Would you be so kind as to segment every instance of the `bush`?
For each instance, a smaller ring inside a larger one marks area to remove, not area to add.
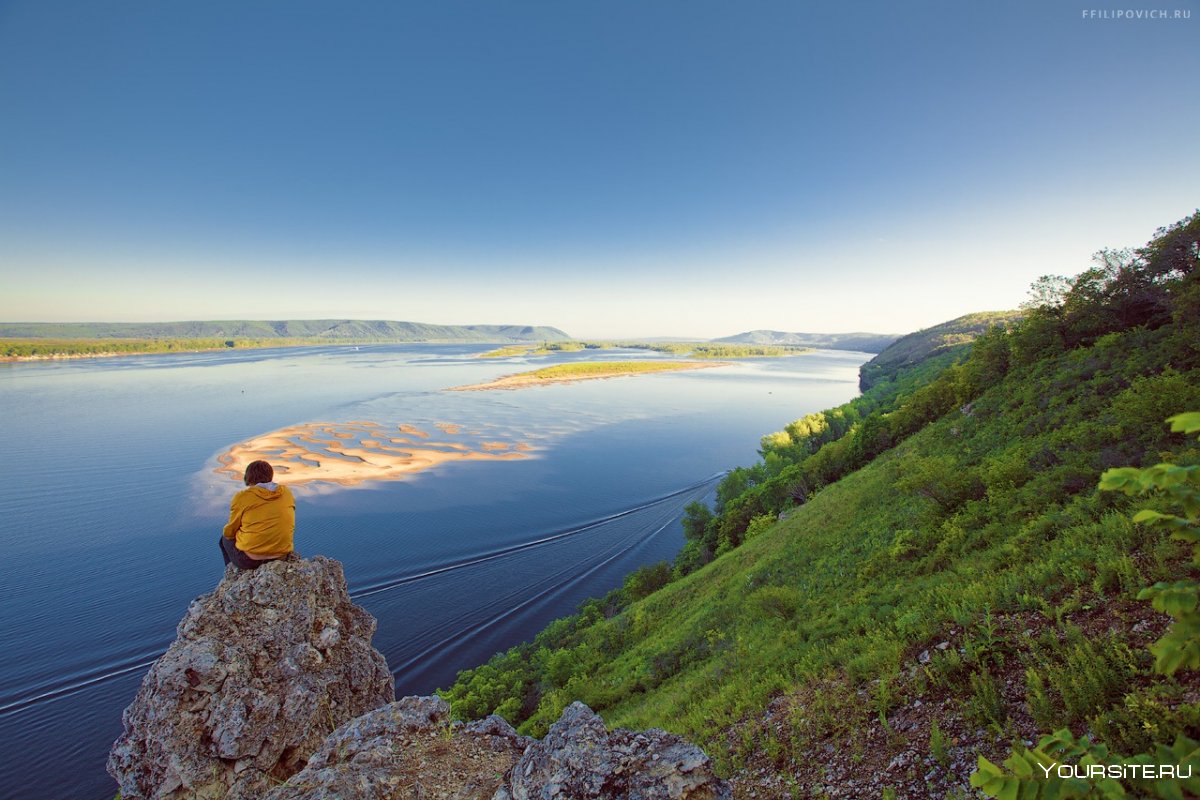
[[[786,621],[791,619],[796,615],[802,599],[801,594],[795,588],[783,586],[766,586],[756,590],[748,596],[746,603],[752,615],[758,618],[774,618]]]

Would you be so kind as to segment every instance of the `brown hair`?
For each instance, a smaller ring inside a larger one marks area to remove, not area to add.
[[[273,478],[273,468],[268,462],[260,460],[249,463],[245,471],[244,481],[247,486],[263,483],[271,482]]]

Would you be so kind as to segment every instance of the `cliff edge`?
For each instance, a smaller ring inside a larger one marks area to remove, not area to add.
[[[407,697],[394,702],[394,683],[383,656],[370,645],[376,620],[350,601],[340,563],[321,557],[267,563],[251,573],[229,568],[216,590],[193,601],[179,626],[177,639],[151,668],[123,719],[125,730],[111,750],[107,770],[119,782],[123,800],[312,800],[335,797],[345,800],[386,800],[415,797],[425,800],[521,800],[552,798],[728,800],[730,786],[715,775],[709,758],[696,746],[664,731],[608,731],[600,718],[581,702],[569,706],[540,742],[521,736],[498,715],[466,724],[451,721],[449,704],[437,697]]]
[[[333,729],[356,716],[394,700],[394,683],[384,657],[370,645],[377,622],[350,600],[339,562],[318,556],[310,560],[292,559],[268,563],[247,573],[230,567],[215,591],[193,600],[177,630],[177,639],[151,668],[132,703],[123,713],[124,731],[112,747],[107,769],[120,785],[122,797],[158,800],[200,798],[255,800],[300,770]]]

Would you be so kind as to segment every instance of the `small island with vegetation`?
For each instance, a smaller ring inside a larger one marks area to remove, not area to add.
[[[553,352],[576,352],[586,349],[602,349],[605,345],[598,343],[568,341],[566,342],[543,342],[539,344],[514,344],[477,354],[475,358],[502,358],[526,356],[547,355]]]
[[[689,358],[743,358],[792,356],[812,352],[813,348],[807,346],[742,344],[713,342],[647,342],[625,341],[564,341],[560,342],[544,342],[540,344],[518,344],[499,348],[479,354],[477,358],[499,358],[548,355],[557,352],[578,352],[584,350],[607,349],[632,349],[645,350]]]
[[[626,362],[578,362],[563,364],[501,377],[486,383],[451,387],[446,391],[479,391],[497,389],[507,390],[587,380],[601,379],[660,372],[678,371],[728,366],[728,362],[662,361],[630,361]]]

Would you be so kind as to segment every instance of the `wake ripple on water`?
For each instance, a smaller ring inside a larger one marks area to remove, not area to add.
[[[685,505],[704,496],[725,473],[718,473],[704,480],[613,513],[541,535],[522,543],[484,551],[413,574],[400,573],[352,590],[349,595],[356,601],[480,567],[524,558],[589,533],[597,535],[619,522],[637,522],[577,559],[563,559],[564,567],[543,574],[506,592],[497,593],[481,606],[457,611],[432,623],[411,639],[399,663],[393,665],[393,673],[400,676],[438,651],[451,651],[481,632],[517,617],[533,607],[553,601],[571,587],[658,535],[679,518]],[[171,641],[165,634],[158,647],[123,659],[102,662],[89,667],[22,686],[8,686],[0,696],[0,718],[16,716],[43,705],[84,692],[128,674],[148,669]]]
[[[685,495],[694,495],[700,490],[706,490],[726,473],[719,473],[705,480],[609,515],[558,531],[531,541],[491,551],[486,551],[461,560],[412,575],[402,575],[380,581],[350,592],[352,599],[361,598],[443,573],[464,568],[533,548],[542,546],[558,540],[584,533],[616,520],[650,509]]]
[[[566,562],[566,566],[543,577],[423,632],[419,649],[401,662],[393,665],[393,674],[400,677],[426,661],[435,653],[440,653],[443,660],[447,657],[446,650],[455,651],[464,643],[486,630],[515,619],[535,606],[555,603],[571,587],[583,581],[640,545],[661,533],[678,519],[678,506],[673,504],[663,509],[666,501],[681,497],[690,502],[704,495],[712,481],[700,484],[605,518],[599,521],[545,538],[529,547],[547,544],[597,527],[607,522],[635,513],[655,509],[659,511],[651,522],[637,526],[632,533],[624,535],[579,561]],[[437,641],[426,643],[433,633],[453,631]],[[462,566],[473,566],[477,561]]]

